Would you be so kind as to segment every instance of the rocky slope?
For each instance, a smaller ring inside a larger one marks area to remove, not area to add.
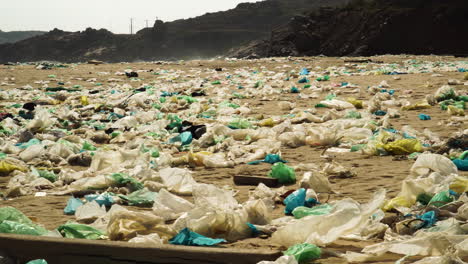
[[[54,30],[44,35],[35,37],[13,44],[0,45],[0,62],[17,61],[55,60],[66,62],[79,61],[90,59],[98,59],[112,62],[121,61],[168,59],[208,58],[226,53],[230,49],[269,36],[272,29],[287,22],[292,16],[325,6],[338,6],[346,4],[350,0],[268,0],[259,2],[239,4],[236,8],[226,11],[206,14],[195,18],[164,23],[160,21],[156,22],[153,28],[145,29],[134,35],[115,35],[108,31],[90,29],[80,32],[66,32],[58,30]]]
[[[316,12],[301,16],[296,16],[287,24],[273,30],[270,38],[260,41],[253,42],[230,53],[229,56],[240,57],[258,56],[263,57],[272,56],[327,55],[331,56],[354,55],[399,54],[405,53],[412,54],[455,54],[468,55],[468,49],[468,5],[466,0],[361,0],[353,1],[344,8],[323,8]]]

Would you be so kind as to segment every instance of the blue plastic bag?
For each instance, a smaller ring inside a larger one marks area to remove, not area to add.
[[[462,159],[457,159],[453,160],[453,163],[457,166],[458,170],[463,171],[468,171],[468,159],[460,160]]]
[[[197,246],[213,246],[227,241],[223,239],[215,239],[209,238],[194,232],[187,228],[185,228],[179,232],[176,236],[169,240],[169,243],[175,245]]]
[[[82,206],[83,204],[83,203],[80,199],[72,197],[68,200],[66,207],[64,209],[64,213],[67,215],[74,215],[78,207]]]
[[[424,221],[424,224],[420,227],[423,228],[427,228],[433,226],[437,221],[437,219],[435,211],[429,211],[421,215],[417,216],[417,218]]]
[[[96,201],[99,205],[100,206],[105,205],[103,206],[110,207],[114,202],[114,200],[112,196],[108,193],[104,193],[102,194],[90,194],[85,196],[85,199],[89,202]]]
[[[189,145],[192,141],[193,140],[191,132],[187,132],[189,131],[185,132],[184,132],[175,137],[170,139],[169,141],[170,143],[181,142],[183,146],[184,145]]]
[[[267,163],[273,164],[279,162],[286,163],[288,162],[282,159],[281,159],[280,155],[276,154],[267,154],[265,158],[263,160],[253,161],[246,164],[251,165],[256,165],[262,163],[262,162]]]
[[[418,116],[420,120],[431,120],[431,117],[429,115],[423,114],[419,114]]]
[[[293,210],[297,207],[305,205],[306,191],[304,188],[300,188],[302,189],[297,190],[286,197],[286,198],[283,202],[286,206],[285,211],[284,209],[285,214],[291,214]]]
[[[309,73],[308,69],[307,68],[303,68],[300,72],[299,74],[302,75],[308,75]]]
[[[297,82],[301,84],[304,83],[309,83],[309,80],[305,77],[301,79]]]

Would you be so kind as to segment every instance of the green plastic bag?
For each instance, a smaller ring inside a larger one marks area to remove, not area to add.
[[[246,119],[242,119],[238,118],[239,119],[234,119],[233,121],[228,124],[228,127],[232,129],[245,129],[252,128],[252,124],[247,120]]]
[[[144,187],[142,183],[131,177],[126,174],[122,173],[114,173],[107,177],[111,180],[117,185],[120,187],[122,187],[128,185],[133,189],[136,190],[140,190]]]
[[[105,239],[105,234],[102,232],[90,226],[76,223],[72,222],[69,222],[65,224],[58,227],[57,230],[61,233],[63,237],[68,238],[88,239],[93,240]]]
[[[293,246],[292,246],[282,253],[287,256],[294,256],[296,260],[300,263],[304,263],[314,259],[316,259],[320,258],[321,254],[321,249],[315,245],[307,243],[302,243],[304,244],[297,244]]]
[[[288,166],[281,162],[278,162],[273,165],[271,170],[269,173],[270,177],[278,179],[280,184],[286,184],[295,183],[296,179],[296,177],[294,169]]]
[[[83,150],[93,151],[97,150],[97,148],[87,141],[86,140],[83,144],[82,149]]]
[[[298,219],[311,215],[324,215],[329,214],[333,207],[331,205],[327,204],[322,204],[324,205],[319,205],[311,208],[305,207],[304,206],[296,207],[292,212],[292,213],[296,219]]]
[[[31,173],[37,177],[45,178],[46,179],[53,183],[56,181],[57,181],[58,177],[54,172],[52,172],[45,170],[38,170],[33,167],[31,169]]]
[[[144,189],[137,191],[134,192],[128,195],[118,195],[118,196],[132,206],[152,206],[156,197],[157,193],[156,192],[152,192],[145,188]]]
[[[2,207],[0,210],[0,233],[6,233],[24,235],[33,235],[38,236],[46,234],[48,231],[44,228],[34,223],[20,211],[12,207]]]
[[[36,259],[38,260],[33,260],[26,263],[27,264],[48,264],[46,260],[42,259]]]
[[[442,191],[433,196],[431,200],[430,200],[428,204],[431,205],[439,207],[443,206],[453,201],[454,201],[454,196],[450,194],[450,191]]]

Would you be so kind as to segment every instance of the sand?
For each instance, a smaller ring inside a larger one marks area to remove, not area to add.
[[[384,187],[387,191],[387,197],[394,197],[400,190],[401,182],[408,174],[414,160],[401,159],[394,156],[367,156],[356,153],[333,153],[333,160],[354,170],[358,176],[344,179],[331,178],[332,188],[336,193],[320,197],[333,201],[348,197],[366,203],[376,190]],[[16,77],[14,88],[29,84],[36,88],[40,87],[34,81],[47,79],[47,75],[54,74],[67,81],[72,77],[80,77],[84,79],[95,78],[104,83],[107,78],[119,78],[128,83],[126,76],[114,76],[112,73],[129,68],[138,69],[174,69],[186,71],[193,69],[201,69],[223,67],[224,71],[231,72],[243,67],[258,68],[262,67],[275,71],[284,71],[276,68],[286,63],[272,60],[259,62],[193,61],[160,65],[146,63],[90,65],[82,64],[72,68],[45,70],[37,70],[32,66],[0,66],[0,77]],[[347,82],[359,85],[362,89],[368,86],[377,85],[385,79],[392,88],[401,91],[408,89],[413,90],[413,94],[408,100],[418,102],[424,99],[427,94],[432,94],[449,79],[463,79],[464,73],[454,72],[442,72],[443,77],[432,77],[432,73],[424,73],[400,75],[401,80],[396,80],[390,75],[356,76],[347,76],[333,77],[331,81],[336,83]],[[56,196],[48,195],[44,197],[28,196],[1,201],[0,206],[13,206],[47,228],[52,229],[73,219],[73,216],[64,216],[63,211],[69,196]],[[404,111],[402,117],[390,120],[397,130],[406,125],[410,125],[420,132],[426,128],[436,133],[444,140],[456,132],[467,128],[466,124],[459,126],[438,125],[450,117],[446,112],[435,106],[423,111]],[[256,186],[235,186],[231,177],[236,173],[236,169],[228,168],[217,169],[195,168],[194,178],[197,182],[214,184],[220,186],[228,185],[239,192],[236,197],[239,202],[248,200],[248,193]],[[302,107],[313,107],[321,99],[298,99],[296,94],[282,94],[280,98],[276,97],[271,101],[262,101],[258,98],[242,99],[242,103],[248,103],[255,115],[262,114],[265,118],[272,115],[284,115],[290,112],[281,110],[278,106],[278,101],[291,101]],[[301,163],[314,163],[322,167],[328,160],[320,156],[325,149],[304,146],[297,148],[281,147],[282,158],[294,165]],[[362,242],[338,240],[326,249],[331,252],[313,263],[347,263],[343,260],[332,256],[334,252],[358,251],[365,246],[377,242],[373,241]],[[315,57],[296,59],[287,63],[295,69],[344,65],[343,58],[324,58]],[[269,239],[252,238],[226,245],[225,247],[256,249],[285,249],[273,244]],[[400,64],[405,59],[417,59],[431,61],[450,61],[459,59],[451,57],[427,56],[422,57],[404,56],[379,56],[371,59]],[[267,175],[270,165],[257,165],[250,168],[251,175]],[[392,263],[403,256],[387,254],[375,263]],[[0,193],[5,189],[10,177],[0,177]],[[417,115],[422,112],[431,116],[431,121],[420,121]],[[141,72],[140,77],[145,78],[144,82],[148,82],[157,76]],[[274,212],[275,218],[283,215],[283,206],[279,206]],[[73,84],[79,84],[85,87],[91,87],[88,82],[72,80]],[[358,99],[368,100],[371,96],[362,91]],[[100,76],[97,72],[112,72],[111,75]],[[456,87],[466,92],[468,86],[461,85]],[[298,184],[287,186],[287,189],[296,189]],[[468,176],[468,172],[460,172],[461,175]],[[0,88],[8,91],[9,86]],[[299,180],[303,173],[298,172]]]

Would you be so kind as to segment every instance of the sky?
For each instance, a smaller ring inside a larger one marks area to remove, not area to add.
[[[98,29],[105,28],[115,33],[130,33],[130,18],[134,18],[134,28],[135,32],[145,27],[147,19],[149,26],[153,25],[156,18],[166,21],[170,21],[202,15],[208,12],[213,12],[231,9],[241,2],[255,2],[259,0],[131,0],[15,0],[2,0],[0,11],[0,30],[6,31],[29,30],[37,30],[48,31],[56,28],[67,31],[80,31],[90,27]]]

